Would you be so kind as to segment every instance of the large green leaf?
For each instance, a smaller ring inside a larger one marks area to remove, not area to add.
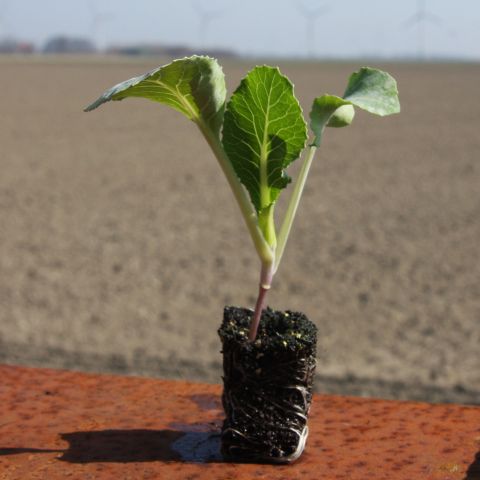
[[[249,72],[232,96],[226,107],[223,131],[223,142],[224,148],[240,180],[246,187],[258,213],[274,204],[280,192],[292,180],[285,174],[285,168],[298,157],[305,145],[307,134],[306,126],[300,105],[294,95],[292,83],[280,73],[279,69],[261,65]]]
[[[192,56],[192,57],[176,60],[169,64],[155,69],[143,75],[131,79],[114,86],[108,90],[84,110],[90,111],[111,100],[121,100],[128,97],[142,97],[165,104],[179,111],[195,122],[207,125],[214,132],[218,134],[222,126],[226,92],[225,82],[223,71],[215,59],[203,56]]]
[[[315,137],[313,145],[319,146],[323,132],[326,126],[337,127],[342,127],[350,124],[353,119],[353,105],[371,113],[382,116],[398,113],[400,109],[396,80],[387,73],[380,70],[367,67],[363,67],[359,71],[352,74],[343,98],[328,94],[315,98],[310,115],[310,125]]]

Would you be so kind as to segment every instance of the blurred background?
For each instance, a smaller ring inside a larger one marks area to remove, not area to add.
[[[480,55],[480,31],[479,27],[480,5],[474,0],[462,0],[455,2],[448,0],[410,0],[403,2],[372,0],[361,2],[346,0],[335,2],[308,0],[246,0],[240,3],[229,0],[193,0],[182,2],[170,0],[141,0],[134,8],[128,0],[79,0],[74,2],[55,0],[1,0],[0,5],[0,51],[7,53],[112,53],[130,55],[150,54],[155,55],[163,54],[176,56],[185,53],[206,51],[227,56],[340,59],[359,58],[463,60],[479,61]]]
[[[295,92],[307,114],[314,98],[324,93],[342,94],[350,74],[364,64],[388,70],[398,81],[403,113],[380,120],[359,112],[351,128],[329,131],[312,170],[286,253],[268,300],[273,308],[304,311],[319,327],[317,391],[393,398],[480,404],[480,62],[480,5],[476,0],[338,1],[289,0],[193,1],[115,0],[0,0],[0,362],[217,382],[221,381],[220,343],[216,335],[224,305],[254,306],[260,266],[238,210],[211,152],[192,123],[166,107],[143,100],[126,100],[85,115],[81,110],[109,86],[182,56],[207,53],[220,59],[231,93],[248,70],[258,63],[277,64],[295,85]],[[285,197],[278,207],[280,223]],[[289,173],[294,177],[299,165],[293,165]]]

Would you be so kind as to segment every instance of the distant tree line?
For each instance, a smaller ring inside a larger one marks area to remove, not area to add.
[[[0,54],[29,54],[34,53],[57,54],[86,54],[103,53],[117,55],[128,55],[133,56],[140,55],[165,56],[177,58],[194,54],[207,54],[216,57],[233,57],[237,56],[235,52],[231,50],[218,48],[206,49],[196,49],[192,47],[179,45],[167,46],[159,44],[135,44],[116,46],[111,46],[103,50],[99,50],[96,46],[94,42],[87,38],[62,35],[58,35],[48,39],[42,48],[37,49],[33,43],[29,42],[16,40],[12,38],[0,39]]]

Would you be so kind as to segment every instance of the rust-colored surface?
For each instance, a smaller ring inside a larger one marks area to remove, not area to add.
[[[0,480],[57,479],[166,479],[171,480],[226,479],[378,480],[433,480],[480,479],[480,407],[397,402],[333,396],[315,396],[310,419],[310,436],[306,452],[296,464],[285,466],[223,463],[218,453],[218,432],[222,416],[219,398],[220,386],[117,376],[97,375],[0,365]]]

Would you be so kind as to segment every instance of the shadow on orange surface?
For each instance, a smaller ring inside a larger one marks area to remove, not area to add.
[[[59,460],[71,463],[115,462],[120,463],[157,461],[170,462],[176,461],[180,462],[203,463],[222,461],[220,450],[220,438],[219,434],[212,432],[165,430],[102,430],[96,431],[75,432],[60,434],[61,438],[69,442],[69,447],[64,450],[29,448],[0,448],[0,456],[27,453],[63,453]]]

